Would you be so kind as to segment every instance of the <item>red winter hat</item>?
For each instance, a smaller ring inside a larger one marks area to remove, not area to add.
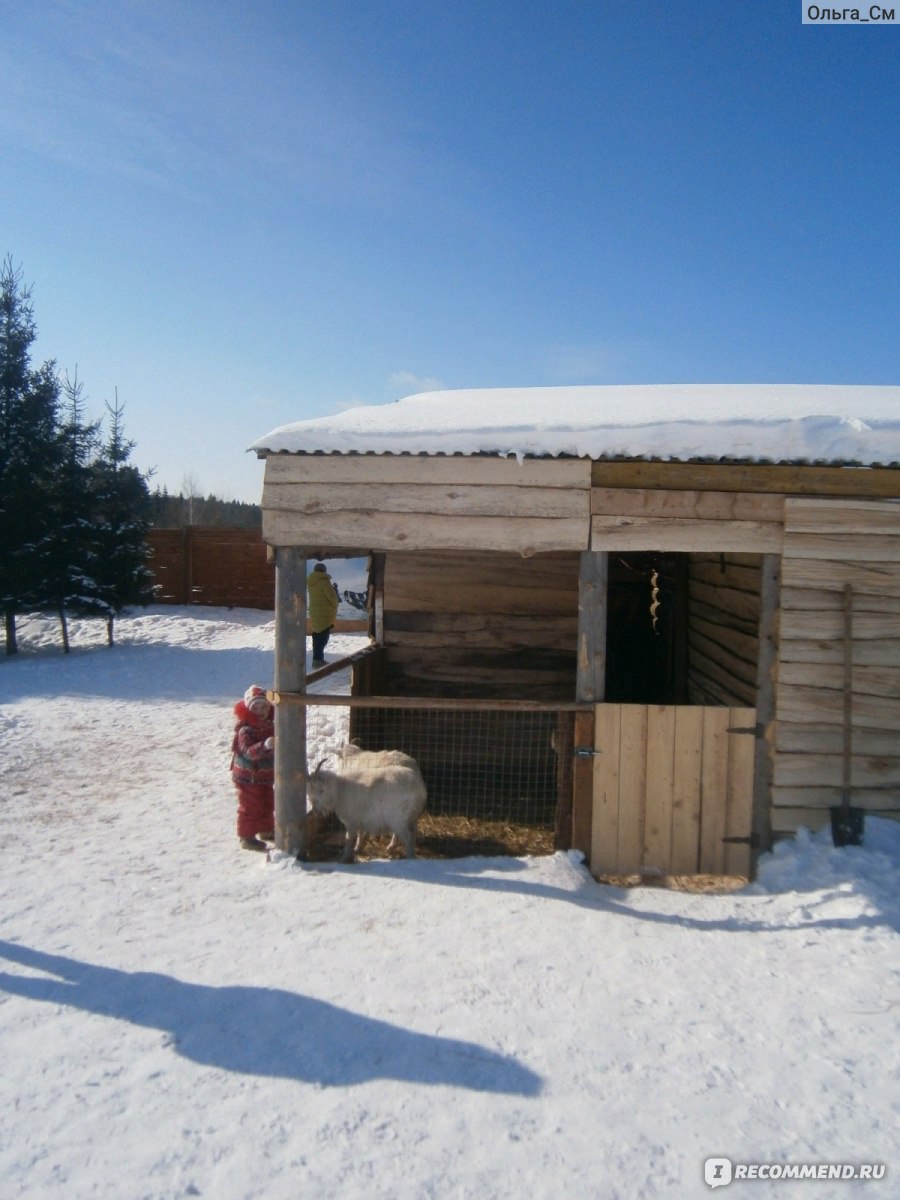
[[[260,699],[268,703],[265,689],[258,685],[251,685],[246,690],[243,697],[244,704],[249,709],[253,701]]]

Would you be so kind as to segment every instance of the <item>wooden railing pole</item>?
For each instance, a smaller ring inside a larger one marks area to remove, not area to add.
[[[275,709],[275,828],[277,848],[301,858],[306,854],[307,831],[306,826],[306,713],[304,707],[278,704]],[[276,574],[276,654],[274,678],[275,691],[304,692],[306,683],[305,659],[306,647],[306,558],[294,547],[277,547],[275,556]]]

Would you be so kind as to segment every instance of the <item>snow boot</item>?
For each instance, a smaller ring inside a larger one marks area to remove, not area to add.
[[[243,849],[257,851],[261,851],[266,852],[268,848],[265,842],[259,840],[255,837],[249,838],[240,838],[240,844]]]

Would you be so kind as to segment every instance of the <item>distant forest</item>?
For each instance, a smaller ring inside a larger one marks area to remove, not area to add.
[[[179,528],[190,525],[241,528],[261,528],[261,506],[247,502],[224,500],[212,495],[204,497],[169,494],[165,488],[161,491],[157,488],[150,496],[150,522],[153,528]]]

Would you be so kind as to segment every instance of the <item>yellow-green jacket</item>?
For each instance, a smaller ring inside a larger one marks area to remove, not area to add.
[[[339,602],[333,583],[327,572],[314,570],[307,576],[308,599],[308,613],[312,631],[317,633],[325,630],[334,624]]]

